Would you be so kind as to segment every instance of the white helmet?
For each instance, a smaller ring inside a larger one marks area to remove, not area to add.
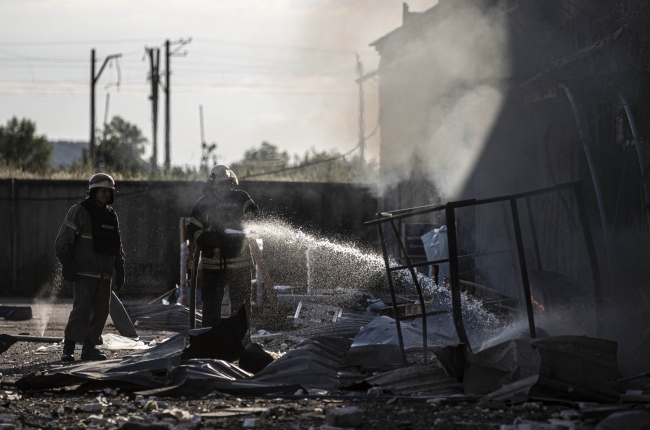
[[[92,176],[89,181],[89,185],[88,189],[99,188],[108,188],[115,191],[115,182],[111,176],[107,174],[103,173],[97,173]]]
[[[226,165],[215,165],[211,170],[209,176],[209,180],[213,181],[215,184],[222,181],[229,180],[233,181],[235,185],[238,185],[238,179],[234,172]]]

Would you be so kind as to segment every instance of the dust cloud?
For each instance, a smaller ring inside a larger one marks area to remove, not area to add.
[[[411,176],[418,163],[438,190],[442,200],[455,198],[471,174],[501,110],[511,69],[505,6],[500,5],[482,9],[477,1],[444,1],[425,14],[434,14],[430,17],[416,16],[411,21],[422,18],[435,20],[434,24],[414,30],[418,33],[395,46],[388,46],[380,40],[376,47],[382,52],[380,102],[382,115],[381,180],[380,189],[382,193]]]

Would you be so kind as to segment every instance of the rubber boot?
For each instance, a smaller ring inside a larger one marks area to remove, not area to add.
[[[75,360],[74,356],[75,346],[75,341],[70,339],[65,339],[64,341],[63,350],[61,358],[61,361],[68,362],[74,361]]]
[[[100,352],[96,347],[96,346],[86,339],[82,347],[81,360],[100,361],[105,360],[108,358]]]

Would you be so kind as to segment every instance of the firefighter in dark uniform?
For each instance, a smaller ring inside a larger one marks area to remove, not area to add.
[[[105,360],[106,358],[95,346],[103,344],[101,334],[108,316],[111,293],[111,278],[115,275],[116,292],[121,288],[125,280],[124,260],[117,215],[112,207],[108,206],[114,202],[115,183],[112,177],[103,173],[97,173],[90,180],[86,198],[72,207],[67,214],[55,242],[56,254],[62,265],[62,274],[64,279],[74,283],[74,302],[64,334],[64,343],[62,361],[74,361],[75,343],[83,343],[81,360]]]
[[[192,210],[190,222],[187,228],[187,236],[201,252],[199,267],[202,272],[202,281],[201,290],[203,305],[202,327],[211,327],[221,320],[221,306],[224,295],[224,287],[229,286],[231,306],[234,315],[244,305],[248,319],[251,314],[251,272],[253,265],[249,247],[242,229],[243,220],[257,214],[258,208],[245,191],[232,189],[238,182],[236,175],[226,165],[217,165],[211,169],[208,181],[204,182],[202,188],[203,196],[195,204]]]

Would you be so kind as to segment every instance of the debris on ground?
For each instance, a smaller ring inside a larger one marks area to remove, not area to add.
[[[370,368],[375,368],[390,365],[402,365],[402,357],[397,335],[395,319],[385,316],[381,316],[368,323],[354,338],[350,350],[345,359],[344,365],[348,367],[359,366]],[[405,351],[422,350],[422,329],[407,322],[401,322],[401,328]],[[434,338],[429,338],[428,347],[441,347],[442,343]]]
[[[401,322],[408,365],[403,366],[393,318],[339,307],[321,326],[339,336],[318,336],[318,325],[299,324],[280,331],[252,330],[251,341],[244,346],[248,326],[243,309],[211,328],[188,330],[180,330],[137,332],[137,339],[105,332],[101,348],[112,354],[111,360],[60,364],[61,341],[46,345],[17,341],[7,347],[7,353],[0,357],[3,389],[0,393],[0,417],[3,425],[17,426],[27,410],[35,412],[28,421],[34,427],[56,424],[70,427],[79,422],[89,428],[281,428],[310,429],[361,428],[453,428],[472,425],[505,429],[631,428],[647,419],[646,400],[650,395],[647,375],[623,379],[619,390],[615,342],[576,336],[558,336],[541,339],[519,338],[498,343],[474,353],[431,332],[428,352],[421,349],[422,332],[416,324]],[[39,361],[24,360],[30,354]],[[27,352],[17,357],[15,350]],[[167,305],[169,310],[183,306]],[[426,352],[428,363],[422,363]]]
[[[510,374],[513,381],[489,394],[488,398],[495,400],[508,400],[517,403],[533,398],[552,398],[578,401],[615,402],[619,401],[617,350],[616,342],[579,336],[557,336],[529,341],[531,346],[520,348],[525,354],[519,357],[519,362],[513,361],[515,357],[507,357],[499,368],[510,367],[514,373]],[[468,389],[468,372],[466,371],[464,382],[466,393]],[[503,373],[497,373],[495,379],[501,380]],[[468,368],[472,367],[473,357],[469,359]],[[522,342],[517,345],[526,344]]]
[[[33,314],[31,306],[6,306],[0,305],[0,318],[9,321],[21,321],[28,320],[33,318]]]
[[[188,307],[180,305],[146,304],[127,304],[124,307],[134,325],[136,325],[138,330],[153,331],[165,331],[180,332],[188,328],[190,312]],[[197,327],[201,327],[202,315],[198,309],[196,312],[196,321]]]

